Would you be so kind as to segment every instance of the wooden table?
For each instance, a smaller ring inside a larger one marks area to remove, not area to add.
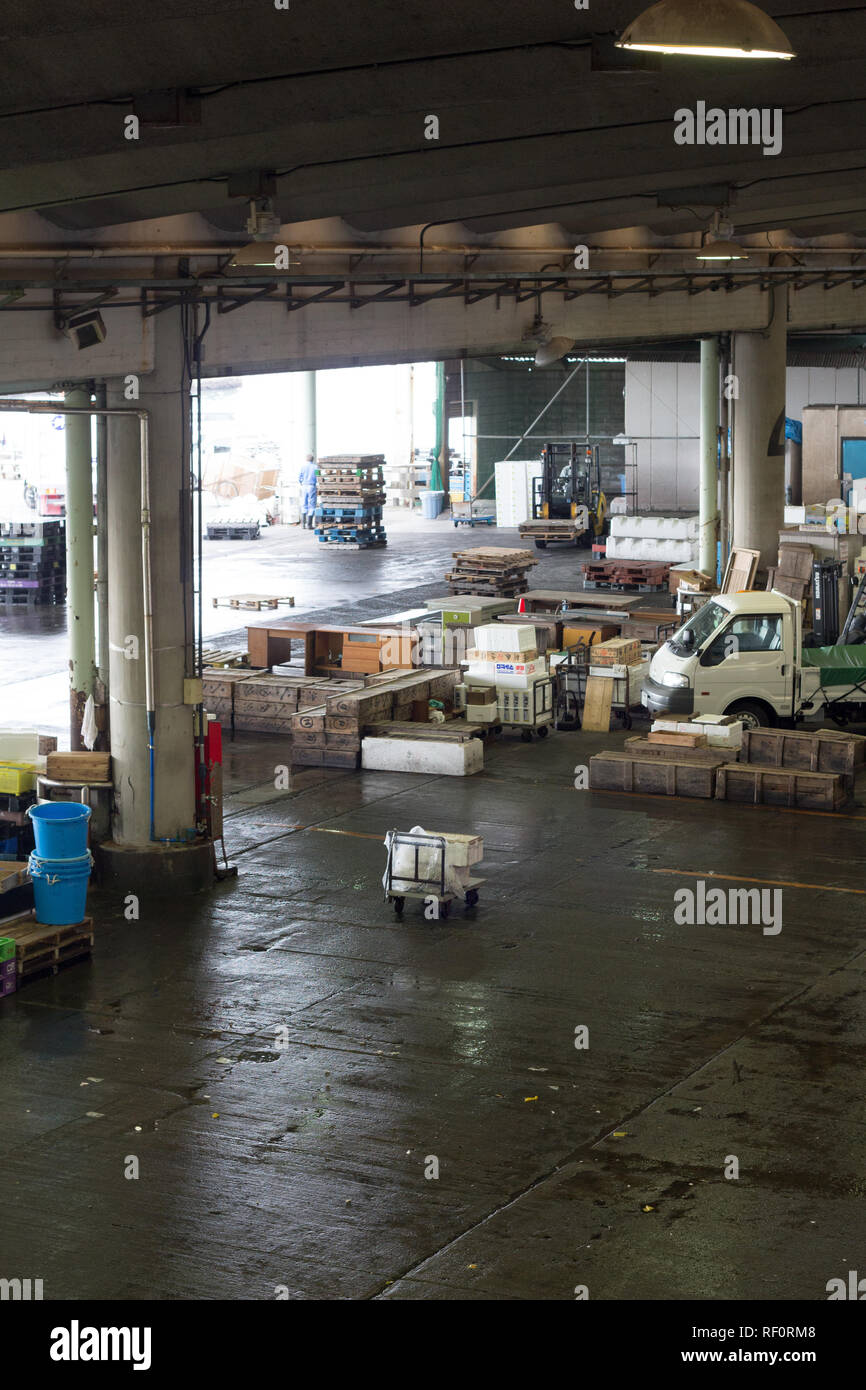
[[[292,642],[304,642],[304,674],[310,676],[322,673],[339,674],[341,670],[371,674],[412,666],[412,634],[397,628],[356,627],[315,623],[299,623],[286,620],[265,625],[247,626],[247,640],[251,666],[258,668],[268,668],[276,664],[291,661]],[[342,661],[329,662],[325,649],[329,644],[332,638],[334,648],[340,647]],[[366,648],[377,636],[375,652]]]
[[[584,607],[619,609],[628,609],[639,604],[644,596],[637,594],[619,594],[615,592],[598,593],[593,591],[529,590],[519,597],[524,599],[528,612],[543,611],[559,608],[564,600],[573,609]]]

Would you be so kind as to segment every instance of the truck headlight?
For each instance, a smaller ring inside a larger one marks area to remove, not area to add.
[[[667,687],[682,688],[688,688],[690,683],[688,676],[673,672],[667,672],[662,675],[662,684]]]

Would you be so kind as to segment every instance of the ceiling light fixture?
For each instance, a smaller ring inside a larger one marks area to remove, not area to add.
[[[290,259],[287,244],[275,240],[281,229],[281,220],[274,210],[270,196],[250,199],[250,211],[245,228],[251,239],[249,244],[238,249],[231,262],[231,268],[249,269],[259,267],[283,270],[290,269]]]
[[[795,57],[791,44],[776,22],[748,0],[659,0],[627,26],[616,46],[646,52],[745,59],[759,58],[789,60]]]
[[[701,247],[695,254],[697,259],[703,261],[728,261],[749,259],[749,252],[733,240],[734,229],[731,222],[723,219],[721,213],[717,211],[714,215],[712,225],[705,235],[705,239]]]

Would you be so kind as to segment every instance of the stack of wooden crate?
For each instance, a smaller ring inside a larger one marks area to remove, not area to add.
[[[796,544],[781,544],[778,553],[778,565],[768,569],[767,590],[775,590],[800,603],[809,596],[814,555],[811,546]]]
[[[709,747],[707,734],[697,724],[694,732],[651,733],[648,739],[628,739],[623,752],[604,752],[590,759],[590,783],[591,789],[692,797],[832,812],[840,810],[850,801],[857,773],[863,769],[866,756],[866,737],[830,730],[811,731],[762,728],[743,732],[739,760],[736,750]]]
[[[357,768],[360,764],[361,738],[370,727],[388,721],[411,720],[414,703],[438,699],[446,703],[452,703],[459,672],[432,668],[416,674],[376,677],[360,689],[345,689],[347,683],[333,682],[318,694],[325,695],[321,702],[298,711],[292,720],[292,763]]]
[[[538,562],[529,550],[490,546],[471,548],[452,553],[456,563],[445,577],[449,583],[451,595],[470,592],[476,594],[510,598],[528,590],[528,570]]]

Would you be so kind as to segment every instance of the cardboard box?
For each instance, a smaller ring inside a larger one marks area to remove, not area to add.
[[[590,653],[590,660],[593,665],[603,667],[609,667],[617,665],[631,665],[641,662],[641,645],[639,640],[633,639],[616,638],[602,643],[597,643],[592,646]]]
[[[687,585],[690,589],[702,592],[708,592],[715,588],[715,579],[707,573],[688,568],[671,568],[669,575],[669,592],[676,593],[680,585]]]
[[[594,643],[604,642],[617,636],[619,630],[618,626],[609,624],[589,625],[576,625],[564,624],[562,641],[565,648],[583,643],[590,646]]]

